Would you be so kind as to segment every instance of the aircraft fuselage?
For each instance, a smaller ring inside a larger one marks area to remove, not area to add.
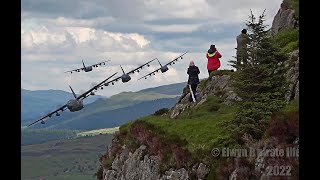
[[[131,80],[131,77],[127,74],[123,74],[121,77],[121,79],[123,83],[127,82]]]
[[[85,67],[84,70],[86,72],[92,71],[92,66],[87,66],[89,67]]]
[[[84,105],[83,107],[83,103],[82,100],[80,100],[72,99],[68,101],[67,104],[67,108],[72,112],[78,111],[82,109],[83,109]]]
[[[167,71],[168,69],[167,65],[161,67],[161,72],[163,73]]]

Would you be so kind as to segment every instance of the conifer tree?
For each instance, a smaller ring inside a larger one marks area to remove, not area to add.
[[[237,134],[248,133],[252,135],[256,138],[260,138],[265,131],[269,116],[274,112],[280,109],[285,103],[286,83],[284,61],[286,60],[286,56],[280,53],[280,49],[273,45],[272,41],[264,24],[265,18],[264,12],[259,16],[258,21],[252,13],[252,11],[246,24],[248,32],[249,40],[247,47],[247,59],[245,64],[237,64],[236,61],[232,61],[232,66],[237,69],[233,76],[233,85],[237,94],[243,99],[239,104],[239,108],[237,112],[236,117],[233,123],[233,129]]]

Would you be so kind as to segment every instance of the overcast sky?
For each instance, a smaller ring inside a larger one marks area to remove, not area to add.
[[[93,84],[101,82],[113,73],[118,72],[116,76],[121,75],[120,64],[127,72],[152,59],[157,58],[164,64],[172,60],[184,52],[189,51],[184,58],[169,68],[165,74],[159,73],[145,80],[137,80],[138,78],[159,67],[158,62],[152,62],[150,67],[144,69],[138,74],[131,75],[132,79],[127,83],[118,82],[113,86],[100,90],[97,94],[108,96],[124,91],[135,91],[151,87],[187,81],[186,71],[190,60],[194,60],[201,72],[200,79],[208,76],[206,65],[207,61],[205,54],[211,44],[215,44],[217,49],[222,55],[221,61],[222,65],[220,69],[231,69],[228,62],[235,54],[236,42],[235,38],[245,26],[246,21],[251,9],[257,17],[266,9],[266,23],[270,28],[274,17],[280,7],[282,0],[156,0],[61,0],[22,0],[21,35],[21,87],[30,90],[37,90],[56,89],[69,91],[68,85],[72,86],[76,93],[89,89]],[[70,74],[64,72],[73,69],[82,67],[81,59],[88,65],[107,60],[112,60],[104,66],[99,67],[88,73],[83,72]]]

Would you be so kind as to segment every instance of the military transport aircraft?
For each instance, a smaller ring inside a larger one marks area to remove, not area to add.
[[[156,58],[160,65],[160,68],[157,69],[138,79],[139,80],[145,78],[143,79],[147,79],[147,76],[156,75],[154,74],[160,71],[163,73],[165,73],[169,68],[166,66],[170,65],[175,64],[175,61],[178,61],[179,58],[183,59],[183,57],[182,56],[186,54],[188,51],[184,53],[173,60],[169,62],[163,66],[161,65],[160,61]]]
[[[40,121],[41,121],[41,124],[45,124],[44,119],[49,118],[54,114],[57,116],[60,116],[59,111],[63,112],[66,108],[71,112],[79,111],[79,110],[83,109],[84,105],[83,104],[83,99],[84,99],[91,95],[95,95],[93,91],[98,89],[98,87],[107,81],[115,75],[117,74],[117,72],[112,75],[98,84],[93,87],[84,93],[79,96],[77,96],[70,85],[69,86],[72,92],[75,99],[72,99],[67,102],[67,103],[56,110],[50,113],[36,121],[28,125],[28,127]]]
[[[149,63],[155,60],[156,59],[158,59],[156,58],[154,59],[153,59],[150,61],[126,73],[125,72],[122,67],[120,64],[120,66],[122,70],[123,74],[120,76],[114,79],[113,80],[103,84],[106,86],[107,86],[111,83],[113,86],[114,84],[114,82],[116,82],[120,80],[121,79],[123,83],[125,83],[131,80],[130,74],[132,74],[136,72],[140,72],[139,69],[142,69],[146,64],[149,67],[150,66]]]
[[[81,71],[88,72],[92,71],[93,67],[98,67],[100,65],[105,65],[106,62],[111,61],[109,60],[105,61],[95,64],[89,66],[85,66],[84,62],[83,61],[82,59],[83,68],[76,69],[64,72],[66,73],[70,72],[72,74],[74,72],[79,72]]]

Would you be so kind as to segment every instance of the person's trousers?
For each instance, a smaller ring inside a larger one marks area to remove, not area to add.
[[[195,100],[196,98],[196,93],[197,85],[199,84],[191,84],[191,89],[193,93]],[[190,92],[189,101],[190,102],[192,102],[193,101],[191,93]]]
[[[211,75],[209,74],[215,70],[208,70],[209,76]]]

